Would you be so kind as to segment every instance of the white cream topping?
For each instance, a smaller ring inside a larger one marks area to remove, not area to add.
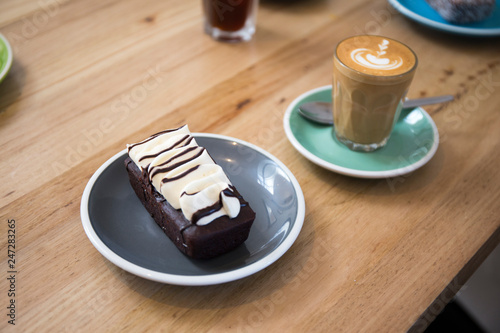
[[[161,154],[153,160],[149,166],[148,171],[153,186],[160,192],[162,179],[166,178],[167,172],[164,168],[172,168],[173,165],[180,164],[177,168],[173,169],[171,174],[170,172],[170,178],[196,165],[204,163],[214,163],[204,148],[195,145],[192,149],[186,149],[190,147],[184,147],[176,148]],[[173,207],[177,209],[180,207]],[[193,161],[189,160],[193,159]]]
[[[173,132],[169,132],[159,135],[148,141],[145,140],[133,147],[133,145],[126,145],[129,149],[129,155],[134,162],[140,167],[146,168],[154,158],[146,156],[158,154],[161,151],[171,147],[185,145],[187,140],[190,138],[190,132],[186,125]],[[191,145],[197,145],[193,138]]]
[[[398,56],[397,59],[392,60],[387,57],[382,57],[387,54],[386,50],[389,46],[389,41],[385,39],[378,45],[379,47],[378,51],[371,50],[366,48],[359,48],[352,51],[350,55],[352,60],[358,64],[365,67],[373,69],[384,70],[390,70],[395,69],[402,66],[403,62],[402,58]]]
[[[212,183],[212,179],[203,178],[189,184],[185,189],[180,198],[180,205],[184,214],[188,220],[192,220],[193,215],[198,212],[194,207],[210,207],[221,199],[222,209],[216,211],[208,216],[202,218],[197,221],[197,225],[204,225],[209,223],[216,218],[223,215],[227,215],[232,218],[238,216],[240,205],[239,200],[235,197],[227,196],[223,191],[228,188],[227,183],[223,182]],[[225,211],[228,214],[224,214]]]
[[[198,145],[192,137],[187,125],[178,129],[156,134],[147,139],[132,145],[127,145],[130,157],[140,169],[147,169],[152,184],[157,191],[162,194],[173,208],[180,209],[188,220],[192,221],[196,215],[196,225],[206,225],[221,216],[226,215],[230,218],[236,217],[239,213],[241,206],[239,200],[235,197],[229,180],[221,167],[215,163],[206,150]]]

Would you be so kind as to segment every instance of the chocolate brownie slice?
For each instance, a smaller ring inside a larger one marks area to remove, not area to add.
[[[229,184],[225,191],[220,192],[219,200],[209,207],[201,207],[189,221],[181,209],[175,209],[166,199],[164,195],[157,190],[151,180],[151,174],[152,166],[146,168],[138,166],[130,156],[125,161],[125,166],[128,173],[130,182],[136,194],[148,212],[180,251],[190,257],[198,259],[205,259],[214,257],[230,251],[242,244],[248,237],[252,225],[255,218],[255,213],[234,186]],[[232,198],[236,198],[239,203],[239,211],[236,217],[230,217],[226,215],[214,215],[214,219],[201,225],[197,224],[198,219],[195,215],[209,215],[223,207],[223,192]],[[183,164],[176,161],[175,165]],[[181,196],[187,194],[183,192]]]

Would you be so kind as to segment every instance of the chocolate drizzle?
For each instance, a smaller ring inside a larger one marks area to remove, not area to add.
[[[195,146],[187,148],[178,154],[175,155],[166,161],[158,165],[155,165],[150,171],[150,180],[152,180],[155,175],[159,173],[165,173],[170,171],[197,158],[206,150],[206,149],[198,146]],[[164,166],[169,164],[176,159],[177,159],[192,151],[199,149],[199,152],[189,158],[168,166],[161,168]]]
[[[169,178],[163,178],[161,182],[162,184],[177,180],[182,178],[194,171],[200,167],[200,165],[197,165],[183,172],[176,176]]]
[[[184,125],[180,127],[175,129],[170,129],[159,132],[152,135],[148,138],[138,143],[132,144],[128,146],[128,151],[129,153],[131,149],[135,147],[143,144],[148,142],[161,135],[167,133],[171,132],[176,131],[185,126],[187,125]]]
[[[172,145],[156,153],[148,155],[141,156],[138,161],[142,161],[146,159],[154,158],[165,152],[166,152],[178,147],[183,147],[188,145],[193,139],[193,137],[189,135],[186,135]],[[188,141],[183,144],[182,143],[187,140]]]
[[[233,185],[228,185],[228,187],[220,192],[218,201],[211,205],[203,208],[195,212],[192,217],[192,223],[197,225],[197,222],[203,218],[212,214],[222,209],[223,207],[222,196],[223,194],[228,197],[232,197],[236,198],[241,199],[241,196],[237,196],[234,191],[235,189]],[[194,195],[199,192],[192,193],[188,193],[184,192],[180,195]],[[248,205],[247,201],[243,201],[240,205],[242,207]]]
[[[209,200],[206,207],[200,208],[200,204],[196,198],[185,198],[182,204],[187,206],[181,209],[192,214],[191,225],[205,224],[217,219],[220,215],[229,217],[229,211],[233,211],[238,216],[237,203],[232,200],[225,202],[223,196],[228,197],[238,198],[240,202],[240,209],[248,204],[236,193],[234,187],[229,182],[222,169],[208,166],[216,163],[204,148],[192,143],[194,139],[187,127],[183,126],[176,129],[168,130],[157,133],[142,141],[128,146],[129,154],[132,148],[151,142],[143,147],[138,147],[135,155],[137,159],[136,164],[141,170],[141,178],[152,186],[155,177],[154,183],[158,186],[157,190],[175,209],[179,209],[181,203],[178,196],[189,195],[195,195],[196,193],[188,194],[184,191],[181,195],[178,191],[195,180],[206,178],[201,184],[208,187],[211,183],[222,182],[226,184],[219,187],[220,191],[217,199],[217,192],[211,192]],[[213,219],[209,221],[210,217],[214,212]],[[169,173],[176,173],[170,177]],[[168,183],[173,183],[172,185],[164,185]],[[225,208],[226,204],[231,206]],[[152,142],[155,138],[159,139]],[[164,139],[160,137],[165,135]]]

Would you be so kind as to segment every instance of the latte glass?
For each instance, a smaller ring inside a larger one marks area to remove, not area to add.
[[[256,19],[258,0],[202,0],[204,16],[204,29],[206,33],[216,40],[227,42],[235,42],[250,41],[255,32]]]
[[[414,52],[407,46],[395,40],[386,37],[367,35],[350,37],[342,41],[337,45],[334,55],[334,61],[332,95],[333,99],[334,133],[338,140],[353,150],[369,152],[383,147],[387,142],[400,113],[403,101],[415,73],[418,61]]]

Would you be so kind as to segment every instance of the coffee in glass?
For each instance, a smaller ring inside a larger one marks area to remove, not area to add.
[[[395,40],[381,36],[366,35],[351,37],[343,40],[337,45],[334,56],[333,84],[332,89],[334,124],[334,132],[338,140],[353,150],[370,151],[383,147],[387,142],[401,110],[403,99],[406,95],[417,66],[417,58],[414,52],[407,46]]]

